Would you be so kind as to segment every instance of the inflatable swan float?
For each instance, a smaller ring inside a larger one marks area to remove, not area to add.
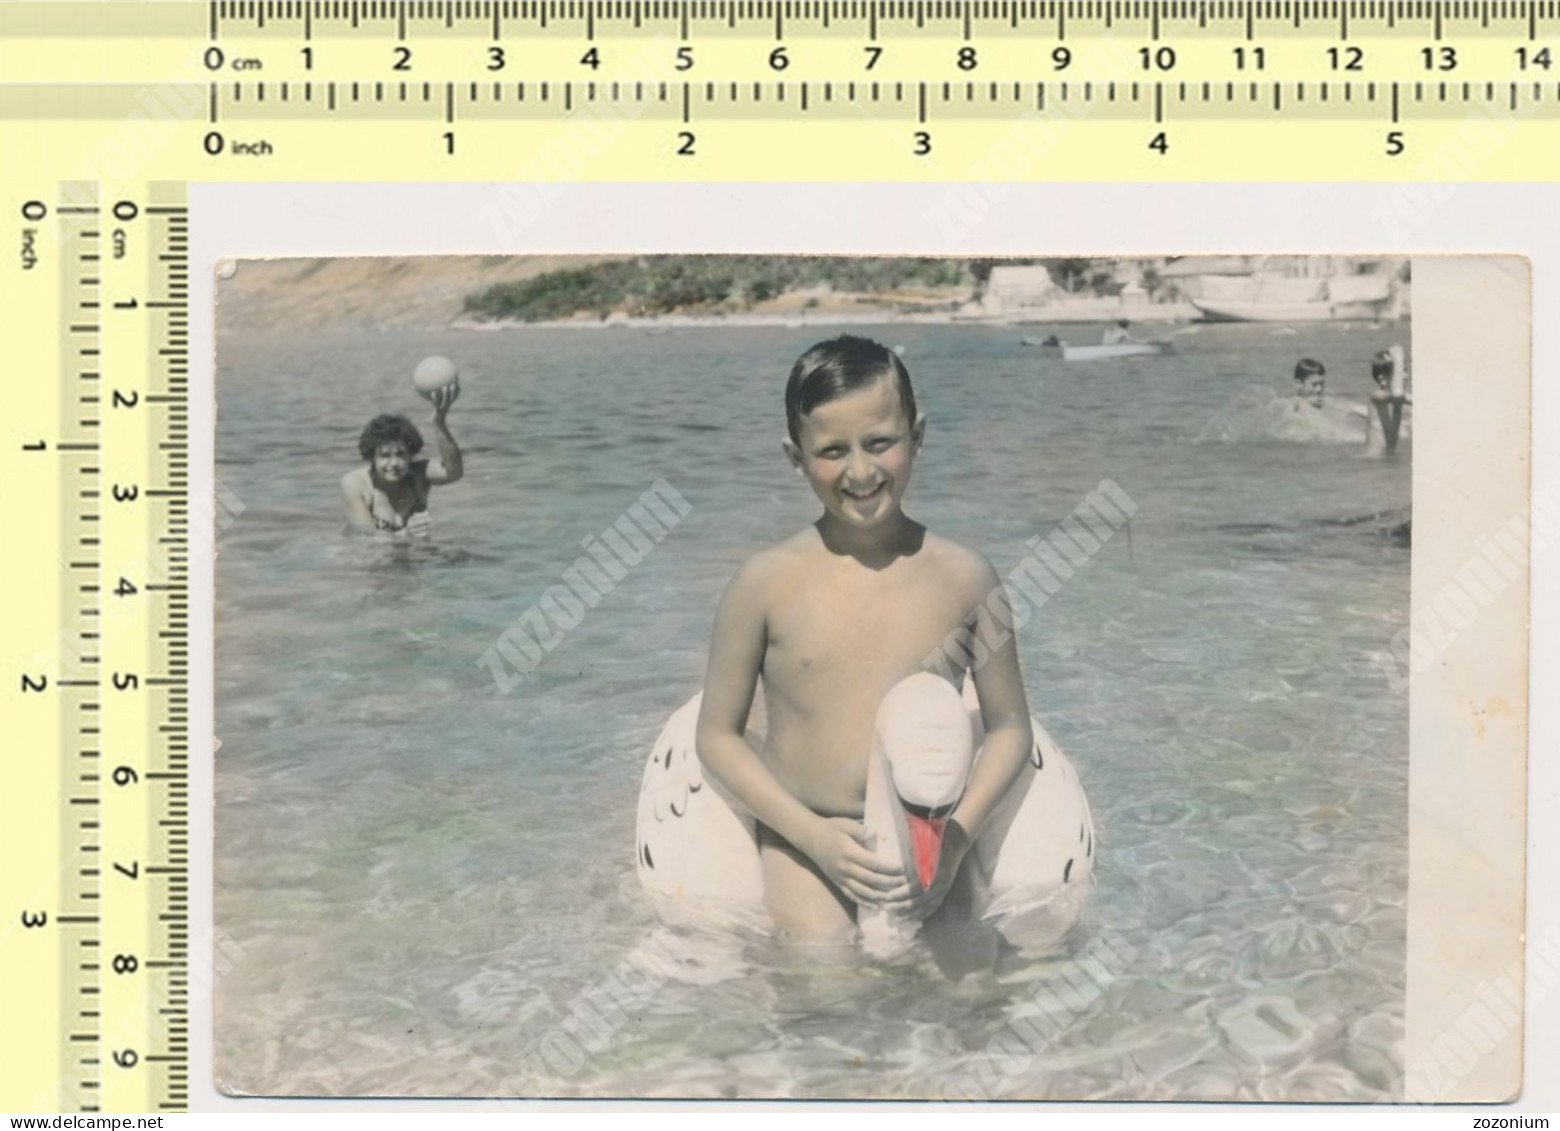
[[[636,862],[639,879],[661,919],[673,924],[765,928],[767,922],[754,822],[702,768],[694,744],[702,692],[671,715],[647,759],[637,810]],[[1032,720],[1034,746],[1023,770],[965,858],[958,885],[969,884],[966,907],[1016,945],[1026,949],[1053,947],[1076,924],[1091,885],[1094,839],[1092,816],[1075,770],[1038,721]],[[983,727],[970,680],[964,699],[944,678],[921,672],[902,681],[886,696],[877,716],[863,818],[881,858],[897,862],[924,887],[935,877],[947,815],[959,799],[983,744]],[[864,950],[878,957],[893,956],[912,944],[918,924],[890,911],[863,908],[859,920]]]

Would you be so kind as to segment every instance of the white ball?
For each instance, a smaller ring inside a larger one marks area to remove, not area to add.
[[[459,378],[455,364],[445,357],[435,355],[425,358],[417,365],[413,375],[414,386],[419,394],[426,398],[431,399],[433,393],[455,382]]]

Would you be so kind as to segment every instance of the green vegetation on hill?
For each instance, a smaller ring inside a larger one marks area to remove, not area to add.
[[[907,288],[975,288],[976,278],[966,261],[934,258],[877,258],[680,255],[647,257],[548,272],[531,279],[498,284],[465,298],[466,313],[482,319],[533,321],[567,319],[583,313],[603,318],[617,311],[633,316],[651,316],[675,312],[741,311],[793,291],[815,288],[866,295],[883,294]]]

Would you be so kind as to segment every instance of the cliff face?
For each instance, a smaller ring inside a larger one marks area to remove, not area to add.
[[[238,332],[380,330],[434,330],[447,328],[462,316],[465,297],[493,284],[528,279],[547,271],[605,262],[606,256],[433,256],[425,257],[241,260],[231,278],[218,278],[218,333]]]

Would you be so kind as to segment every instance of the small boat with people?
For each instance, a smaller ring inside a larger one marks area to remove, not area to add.
[[[1111,344],[1075,345],[1062,341],[1054,343],[1038,343],[1047,355],[1069,362],[1086,361],[1145,356],[1164,356],[1174,351],[1170,341],[1147,342],[1126,342]]]
[[[1022,345],[1040,347],[1049,356],[1067,362],[1100,360],[1146,356],[1162,356],[1173,352],[1172,336],[1165,338],[1143,340],[1132,337],[1129,322],[1123,318],[1105,331],[1100,342],[1096,344],[1071,344],[1053,334],[1042,339],[1022,338]]]

